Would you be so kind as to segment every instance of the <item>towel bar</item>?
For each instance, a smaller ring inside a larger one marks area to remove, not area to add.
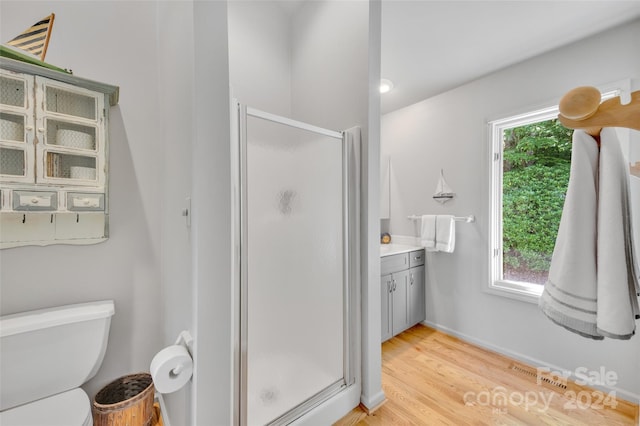
[[[454,217],[454,221],[461,222],[471,223],[475,222],[475,216],[473,215],[468,215],[470,216],[458,217]],[[410,220],[420,220],[423,216],[411,215],[407,217]]]

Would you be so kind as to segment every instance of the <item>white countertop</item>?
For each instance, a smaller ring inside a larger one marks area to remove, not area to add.
[[[380,244],[380,256],[382,257],[419,250],[423,249],[423,247],[412,245],[389,243],[391,244]]]

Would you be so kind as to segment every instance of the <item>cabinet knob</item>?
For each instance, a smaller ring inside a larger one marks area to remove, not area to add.
[[[27,126],[24,128],[28,131],[34,130],[33,129],[33,127],[31,126]]]
[[[32,204],[36,204],[40,201],[36,198],[32,198],[34,199],[31,199],[31,202]]]
[[[43,133],[44,133],[45,129],[43,128],[38,128],[38,132]]]

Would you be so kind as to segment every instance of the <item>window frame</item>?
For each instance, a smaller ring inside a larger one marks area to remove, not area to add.
[[[544,287],[539,284],[508,280],[503,278],[503,161],[503,130],[558,118],[558,105],[541,108],[525,113],[494,120],[488,122],[491,145],[491,202],[489,251],[490,261],[489,274],[490,272],[488,291],[526,301],[536,303],[541,295]]]
[[[502,207],[503,199],[503,130],[558,118],[559,110],[558,105],[549,103],[545,106],[535,107],[526,112],[488,121],[488,139],[490,147],[491,175],[490,216],[489,230],[490,234],[488,251],[489,261],[489,271],[488,284],[484,290],[490,293],[537,304],[545,286],[539,284],[503,279],[503,211]],[[626,85],[619,82],[605,88],[599,87],[602,93],[601,100],[605,100],[620,95],[625,90],[620,88]]]

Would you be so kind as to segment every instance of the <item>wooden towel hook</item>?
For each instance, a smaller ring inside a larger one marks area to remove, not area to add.
[[[601,95],[598,89],[588,86],[582,86],[571,90],[564,95],[560,101],[559,106],[560,113],[558,119],[565,127],[573,129],[582,129],[591,135],[597,137],[603,127],[624,127],[640,131],[640,91],[631,92],[631,102],[625,105],[621,104],[620,97],[612,98],[600,103]]]

